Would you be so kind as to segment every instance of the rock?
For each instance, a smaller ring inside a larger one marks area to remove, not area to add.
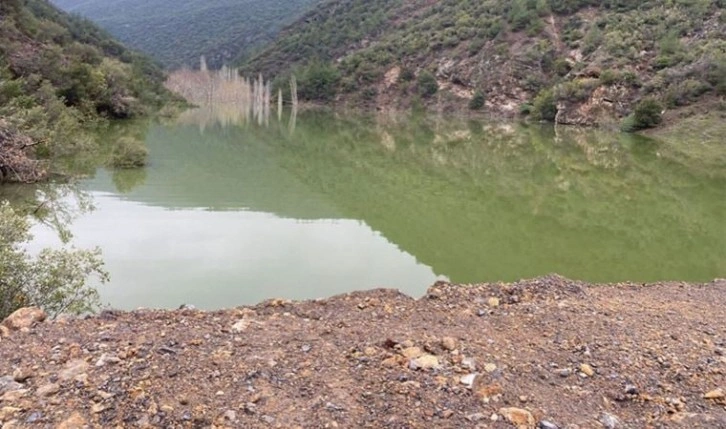
[[[466,419],[472,422],[477,422],[483,420],[487,418],[485,414],[481,413],[475,413],[466,416]]]
[[[406,340],[402,342],[401,341],[400,346],[403,348],[410,348],[414,346],[416,344],[411,340]]]
[[[704,399],[714,400],[726,398],[726,391],[723,391],[725,390],[720,388],[708,392],[703,395]]]
[[[464,385],[468,388],[470,389],[473,387],[477,374],[467,374],[469,375],[465,375],[460,378],[460,383]]]
[[[364,355],[370,357],[374,356],[377,354],[377,350],[373,347],[366,347],[364,350]]]
[[[537,428],[540,429],[560,429],[560,427],[556,424],[546,420],[543,420],[538,423]]]
[[[461,367],[470,371],[475,371],[476,369],[476,362],[474,358],[463,358],[461,361]]]
[[[580,367],[580,371],[588,377],[592,377],[596,374],[592,367],[588,364],[581,364]]]
[[[58,384],[54,383],[50,383],[39,387],[36,391],[36,395],[38,396],[45,397],[52,396],[56,394],[60,391],[60,387]]]
[[[507,408],[502,408],[498,411],[504,418],[515,426],[519,429],[535,429],[535,420],[532,414],[528,410],[512,407]]]
[[[560,376],[561,377],[565,378],[570,376],[572,374],[572,370],[569,368],[565,368],[557,371]]]
[[[87,427],[87,423],[83,416],[77,411],[72,413],[70,417],[62,422],[57,426],[57,429],[83,429]]]
[[[96,367],[101,367],[107,364],[116,364],[122,361],[121,360],[121,359],[115,355],[104,353],[98,360],[95,364]]]
[[[491,373],[495,371],[496,371],[497,367],[496,364],[492,363],[488,363],[484,365],[484,369],[487,373]]]
[[[33,412],[26,418],[25,422],[28,423],[34,423],[42,419],[42,415],[40,412],[36,411],[34,412]]]
[[[223,415],[225,419],[231,422],[236,422],[237,420],[236,412],[233,410],[227,410]]]
[[[275,422],[275,418],[271,416],[267,415],[263,415],[261,418],[262,421],[266,423],[271,425],[272,424]]]
[[[106,410],[107,408],[106,406],[100,403],[95,403],[91,408],[91,412],[94,414],[98,414]]]
[[[16,382],[12,376],[4,376],[0,378],[0,394],[7,392],[14,391],[22,388],[23,387],[20,383]]]
[[[24,397],[28,394],[28,389],[16,389],[18,390],[13,390],[5,392],[4,394],[0,395],[0,401],[7,403],[14,403]]]
[[[456,349],[457,347],[457,340],[451,337],[444,337],[441,342],[442,346],[445,350],[452,351]]]
[[[487,301],[488,306],[492,308],[495,308],[499,306],[500,305],[500,301],[498,298],[494,297],[490,297]]]
[[[485,385],[480,387],[476,389],[475,395],[481,400],[488,403],[491,398],[497,395],[502,394],[503,390],[500,384],[496,383]]]
[[[78,376],[84,373],[88,370],[89,365],[85,360],[79,359],[75,359],[67,362],[63,370],[60,371],[58,375],[61,380],[66,381],[73,379]]]
[[[232,332],[239,333],[245,331],[249,325],[248,321],[244,319],[241,319],[237,321],[237,322],[233,324],[231,328]]]
[[[10,329],[5,326],[0,324],[0,339],[2,339],[4,337],[8,337],[10,334]]]
[[[449,409],[448,409],[441,411],[441,417],[445,419],[447,419],[454,415],[454,411]]]
[[[634,385],[630,384],[626,384],[625,387],[625,393],[629,395],[636,395],[639,393],[637,387]]]
[[[605,412],[600,415],[599,422],[607,429],[617,429],[620,425],[620,421],[618,417],[609,413]]]
[[[13,331],[31,327],[36,323],[43,322],[47,317],[46,313],[41,309],[36,307],[26,307],[17,310],[8,316],[1,324]]]
[[[3,406],[5,407],[0,408],[0,422],[8,420],[12,417],[21,412],[23,410],[20,408],[8,406]]]
[[[21,383],[23,383],[28,379],[32,377],[32,373],[28,370],[27,369],[17,368],[13,373],[13,377],[14,381]]]
[[[432,369],[436,368],[440,366],[439,360],[435,355],[425,354],[417,358],[413,359],[409,362],[409,368],[414,370],[421,369]]]
[[[424,354],[422,350],[418,347],[410,347],[406,348],[401,351],[401,355],[409,359],[415,359],[423,355]]]

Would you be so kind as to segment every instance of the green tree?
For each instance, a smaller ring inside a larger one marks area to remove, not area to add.
[[[298,80],[299,94],[301,99],[316,101],[332,101],[335,97],[337,93],[337,88],[340,81],[340,73],[335,67],[330,64],[318,61],[314,61],[307,66],[302,75]]]
[[[470,110],[478,110],[484,107],[485,103],[485,98],[484,94],[480,91],[476,91],[470,101],[468,106]]]
[[[34,257],[25,250],[23,244],[32,238],[29,232],[30,224],[27,218],[13,209],[8,202],[1,202],[0,207],[0,319],[4,318],[15,310],[25,306],[38,306],[44,308],[52,317],[65,312],[77,314],[93,310],[100,304],[97,290],[87,284],[87,279],[95,274],[103,284],[109,277],[104,270],[99,250],[85,250],[69,249],[57,250],[45,249]]]
[[[425,98],[429,98],[435,94],[439,90],[438,84],[434,76],[430,72],[426,71],[422,71],[419,75],[417,81],[418,94]]]
[[[631,132],[655,127],[662,122],[662,105],[656,100],[652,98],[646,98],[636,105],[632,115],[625,119],[622,127],[623,131]]]

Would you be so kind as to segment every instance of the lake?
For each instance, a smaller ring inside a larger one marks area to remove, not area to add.
[[[115,129],[103,138],[111,140],[126,132],[144,140],[149,150],[149,165],[145,169],[118,171],[100,168],[79,186],[91,198],[96,210],[78,215],[70,226],[76,247],[101,247],[112,281],[99,289],[103,301],[116,308],[156,307],[173,308],[185,303],[208,309],[256,303],[268,298],[307,299],[378,287],[395,288],[418,297],[438,278],[460,283],[507,281],[553,273],[594,282],[679,280],[704,281],[726,276],[726,156],[671,146],[644,137],[584,129],[408,115],[399,116],[351,117],[319,112],[304,112],[296,117],[270,118],[264,124],[216,111],[197,110],[184,113],[178,120],[161,123],[141,123]],[[38,225],[31,248],[61,245],[54,231]]]

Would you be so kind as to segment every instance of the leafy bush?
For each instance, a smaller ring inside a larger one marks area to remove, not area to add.
[[[622,126],[623,131],[630,132],[651,128],[656,126],[662,122],[662,105],[656,100],[648,97],[637,104],[631,116],[625,119]]]
[[[666,94],[666,101],[668,105],[674,107],[688,105],[705,93],[711,90],[711,86],[709,84],[693,79],[688,79],[670,86]]]
[[[98,250],[44,250],[36,257],[32,257],[25,249],[24,243],[31,239],[29,232],[30,224],[25,217],[11,208],[8,202],[1,202],[0,207],[0,269],[0,320],[5,318],[16,309],[27,306],[38,306],[44,308],[52,317],[61,313],[81,313],[93,310],[100,304],[97,291],[87,284],[88,277],[97,276],[102,284],[108,279]]]
[[[113,149],[112,158],[111,162],[113,167],[120,168],[137,168],[146,165],[148,154],[148,150],[142,141],[127,136],[119,139]]]
[[[417,86],[419,95],[424,98],[428,98],[434,95],[438,90],[438,84],[434,76],[430,72],[426,71],[422,71],[419,75],[417,81]]]
[[[470,110],[478,110],[484,107],[485,103],[485,98],[484,94],[480,91],[476,91],[473,96],[470,100],[468,106]]]
[[[549,121],[551,122],[555,120],[557,113],[557,107],[553,91],[550,89],[545,89],[538,94],[533,101],[531,111],[532,118],[536,120]]]
[[[307,66],[302,75],[298,80],[299,94],[301,99],[316,101],[333,101],[337,92],[337,87],[340,80],[340,73],[335,67],[330,64],[318,61],[314,61]]]

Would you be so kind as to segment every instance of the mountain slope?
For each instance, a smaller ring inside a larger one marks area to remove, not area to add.
[[[332,0],[307,14],[283,31],[275,42],[243,63],[243,72],[270,75],[296,73],[303,98],[322,100],[336,98],[353,104],[409,106],[422,102],[442,108],[482,108],[503,113],[531,112],[539,119],[557,120],[562,123],[589,124],[619,120],[632,112],[641,99],[652,97],[657,104],[673,107],[721,97],[726,93],[726,17],[723,0],[651,0],[640,2],[620,0],[441,0]]]
[[[4,179],[27,181],[42,180],[47,174],[47,164],[35,161],[36,157],[49,158],[80,150],[90,141],[83,137],[85,129],[105,118],[128,118],[141,116],[171,99],[171,95],[163,88],[164,73],[147,58],[128,50],[90,22],[61,12],[45,0],[3,0],[0,7],[0,182]]]
[[[199,63],[200,56],[205,55],[209,65],[215,68],[247,54],[272,39],[279,29],[318,1],[316,0],[117,0],[52,0],[60,7],[67,11],[80,14],[93,20],[129,46],[143,51],[153,56],[169,68],[176,68],[184,65],[195,66]]]

